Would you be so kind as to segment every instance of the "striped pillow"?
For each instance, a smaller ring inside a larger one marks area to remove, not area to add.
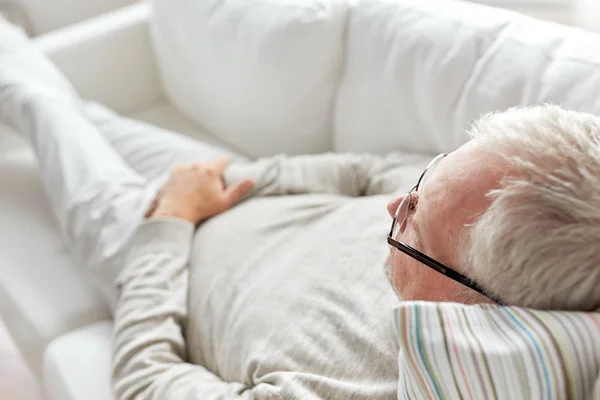
[[[396,324],[400,346],[398,399],[528,399],[600,399],[600,313],[551,312],[489,305],[468,306],[450,303],[405,302],[396,312]]]

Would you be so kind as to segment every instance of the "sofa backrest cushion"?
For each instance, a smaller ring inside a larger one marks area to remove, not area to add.
[[[342,46],[347,4],[340,0],[308,0],[285,2],[262,0],[245,1],[241,0],[154,0],[152,27],[154,43],[167,95],[181,112],[226,142],[234,143],[239,149],[254,157],[270,155],[281,152],[290,153],[320,152],[331,150],[332,136],[332,105],[339,81],[343,58]]]
[[[483,114],[512,107],[550,102],[581,111],[600,113],[600,35],[533,19],[512,12],[471,3],[443,0],[297,0],[278,2],[265,0],[153,0],[154,8],[152,26],[154,41],[166,91],[171,101],[187,116],[220,138],[252,156],[264,156],[279,152],[292,153],[319,152],[328,150],[383,153],[395,150],[433,153],[452,151],[467,140],[465,129]]]
[[[336,103],[334,123],[335,131],[334,150],[339,151],[370,151],[383,153],[395,149],[435,153],[452,151],[466,141],[465,129],[482,114],[515,106],[551,102],[578,110],[600,114],[600,35],[533,19],[511,12],[471,3],[442,0],[356,0],[351,6],[348,20],[345,69]]]

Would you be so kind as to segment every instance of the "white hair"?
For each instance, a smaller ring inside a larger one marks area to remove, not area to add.
[[[600,307],[600,118],[593,115],[565,110],[557,106],[545,105],[528,108],[514,108],[504,112],[487,115],[473,126],[470,133],[486,151],[497,155],[508,162],[507,175],[500,183],[500,187],[486,194],[491,198],[491,205],[474,224],[467,228],[465,239],[468,250],[465,261],[471,268],[471,277],[509,304],[542,309],[569,310],[592,310]]]

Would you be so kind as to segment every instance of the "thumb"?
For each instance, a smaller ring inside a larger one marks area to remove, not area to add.
[[[234,205],[240,201],[251,191],[254,186],[254,181],[250,179],[247,179],[236,183],[230,186],[226,190],[226,196],[230,206]]]

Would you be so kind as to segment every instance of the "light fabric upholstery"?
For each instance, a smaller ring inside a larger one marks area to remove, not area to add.
[[[309,0],[284,2],[265,0],[242,1],[236,0],[153,0],[152,32],[165,87],[169,99],[188,117],[229,143],[237,145],[243,152],[255,157],[283,152],[290,153],[321,152],[331,149],[331,111],[343,59],[343,38],[346,14],[346,3],[338,0]]]
[[[600,113],[600,37],[594,34],[532,19],[515,13],[467,3],[442,0],[357,0],[348,18],[345,72],[336,102],[334,147],[336,151],[363,150],[383,153],[394,147],[409,151],[449,152],[462,145],[467,140],[463,130],[483,114],[513,106],[551,102],[581,111]]]
[[[31,151],[7,129],[0,126],[0,227],[0,282],[0,312],[22,354],[35,375],[40,376],[43,353],[49,342],[73,329],[108,318],[109,313],[98,295],[88,283],[88,277],[82,276],[71,259],[59,233],[45,196]]]
[[[168,97],[184,114],[231,143],[240,143],[243,151],[253,156],[287,152],[332,150],[383,152],[394,150],[426,152],[452,151],[466,141],[464,130],[482,114],[512,106],[551,102],[582,111],[600,113],[600,41],[598,35],[536,20],[511,12],[463,2],[398,0],[315,0],[299,2],[227,1],[155,0],[156,13],[153,18],[153,36]]]
[[[36,35],[51,31],[56,29],[120,7],[133,3],[136,0],[104,0],[100,1],[92,0],[82,0],[75,2],[68,0],[55,0],[51,1],[43,0],[24,0],[12,1],[8,0],[8,4],[14,4],[17,8],[22,7],[24,14],[24,22],[29,25],[32,31],[31,33]]]
[[[62,336],[49,345],[43,361],[43,377],[45,390],[48,396],[48,400],[72,400],[76,399],[97,400],[109,400],[113,398],[110,387],[110,381],[112,345],[111,337],[112,333],[112,322],[105,321],[89,325]]]
[[[154,106],[163,99],[163,90],[155,61],[154,52],[150,39],[148,20],[151,10],[146,2],[139,3],[105,15],[37,37],[33,41],[34,45],[53,62],[77,89],[78,93],[82,98],[95,100],[118,112],[128,114],[142,111]]]
[[[399,399],[509,399],[514,400],[571,399],[599,399],[600,391],[593,389],[600,380],[600,313],[552,312],[486,305],[478,306],[467,306],[449,303],[441,304],[416,302],[403,304],[396,312],[396,322],[400,344],[399,366],[400,378],[398,387]]]

